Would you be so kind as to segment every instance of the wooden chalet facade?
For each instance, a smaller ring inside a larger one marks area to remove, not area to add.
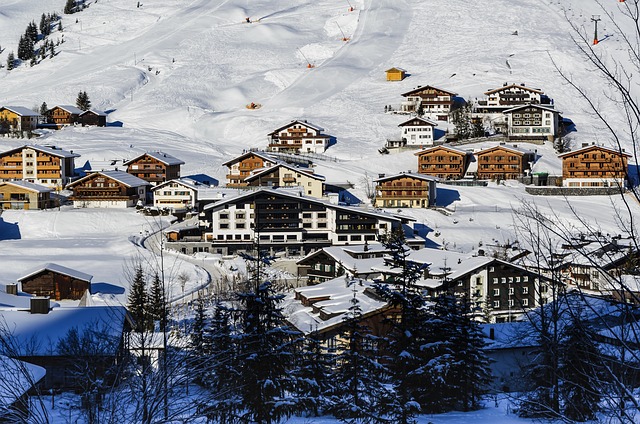
[[[0,203],[2,209],[19,209],[28,210],[47,209],[52,207],[52,200],[50,195],[53,190],[50,188],[20,180],[16,181],[8,181],[0,182]]]
[[[395,67],[390,68],[385,71],[387,81],[402,81],[405,77],[407,72],[403,69]]]
[[[415,154],[418,158],[418,173],[446,180],[453,179],[459,179],[464,177],[468,165],[472,157],[471,153],[447,146],[436,146],[419,151]]]
[[[258,241],[261,249],[295,255],[302,255],[327,246],[367,243],[376,243],[379,235],[402,228],[403,220],[397,216],[385,213],[364,210],[360,208],[341,206],[285,190],[260,189],[222,200],[204,207],[200,222],[200,240],[193,240],[193,233],[183,238],[181,233],[172,235],[167,245],[174,249],[188,253],[196,251],[207,251],[212,253],[229,254],[245,251],[252,251],[256,248],[254,242]]]
[[[475,153],[478,166],[477,171],[477,179],[495,179],[499,180],[510,179],[515,179],[522,176],[531,169],[531,164],[536,160],[536,153],[532,151],[521,149],[516,146],[500,145],[488,148]]]
[[[531,140],[552,141],[558,136],[559,132],[560,113],[553,108],[539,105],[522,105],[504,111],[503,113],[507,118],[507,128],[509,140]]]
[[[376,194],[374,205],[381,208],[410,207],[413,208],[424,208],[435,205],[436,199],[436,184],[437,178],[420,174],[404,173],[390,176],[382,176],[378,179],[374,180],[376,186],[375,190]]]
[[[423,115],[433,120],[440,121],[448,121],[450,113],[453,107],[455,98],[457,94],[446,90],[430,86],[418,87],[401,95],[407,99],[401,105],[401,111],[411,113],[417,113],[421,110]]]
[[[82,126],[91,126],[106,127],[106,122],[107,114],[103,112],[94,110],[89,110],[82,112],[79,116],[79,121]]]
[[[92,276],[57,264],[48,263],[26,275],[18,279],[23,292],[38,296],[45,296],[55,300],[80,300],[90,288]]]
[[[74,175],[74,159],[81,156],[71,151],[67,151],[51,146],[26,145],[0,153],[0,181],[19,180],[25,180],[29,182],[60,190],[69,182]]]
[[[184,162],[166,153],[160,152],[148,152],[123,163],[127,166],[127,173],[146,181],[155,186],[160,183],[171,180],[180,178],[180,167]]]
[[[245,179],[245,181],[249,187],[266,187],[270,188],[287,187],[301,187],[306,195],[318,198],[322,198],[324,191],[324,185],[325,177],[315,174],[309,169],[305,169],[292,166],[282,163],[273,166],[257,171]]]
[[[23,131],[28,131],[35,130],[42,117],[39,113],[33,111],[25,107],[17,106],[2,106],[0,109],[0,132]]]
[[[628,163],[628,159],[631,155],[623,151],[618,150],[596,145],[586,145],[579,149],[559,155],[562,160],[563,180],[563,186],[568,187],[593,188],[602,187],[620,187],[625,188],[627,184],[626,178]]]
[[[222,164],[223,166],[227,166],[229,170],[226,176],[227,180],[227,186],[235,188],[240,187],[244,187],[249,184],[244,179],[250,176],[253,171],[274,166],[278,161],[264,153],[252,151],[249,151],[237,157]]]
[[[73,125],[78,124],[80,120],[79,117],[84,111],[74,106],[68,105],[57,105],[47,110],[47,118],[50,123],[55,124],[59,128],[66,125]]]
[[[146,195],[149,184],[148,182],[122,171],[100,171],[88,175],[75,181],[66,187],[74,192],[69,198],[73,203],[75,208],[122,208],[137,206],[146,204]]]
[[[278,152],[299,153],[323,153],[327,148],[331,137],[322,133],[324,129],[310,123],[305,120],[294,120],[268,134],[268,151]]]
[[[398,125],[401,129],[401,138],[403,147],[413,147],[432,146],[435,140],[434,133],[434,128],[438,124],[434,122],[420,117],[414,117]]]

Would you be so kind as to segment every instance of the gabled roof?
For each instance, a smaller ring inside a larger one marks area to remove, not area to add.
[[[433,126],[437,126],[437,123],[428,119],[416,116],[397,125],[401,127],[405,126],[414,121],[418,120],[422,122],[423,124]]]
[[[399,174],[382,177],[374,180],[374,182],[378,182],[396,179],[399,178],[404,178],[408,177],[417,179],[429,182],[436,182],[440,180],[436,177],[423,174],[413,173],[401,173]]]
[[[185,164],[185,162],[174,157],[166,153],[157,151],[158,152],[149,152],[141,154],[134,158],[123,163],[123,165],[128,165],[132,163],[145,156],[151,157],[167,165],[181,165]]]
[[[42,116],[37,112],[35,112],[28,108],[20,106],[1,106],[0,109],[6,109],[11,111],[19,115],[24,116]]]
[[[302,199],[306,202],[312,203],[334,209],[367,215],[382,219],[386,219],[399,222],[402,219],[394,215],[383,212],[365,210],[358,208],[346,206],[336,205],[326,201],[311,197],[304,196],[301,192],[296,192],[292,193],[282,189],[277,190],[265,188],[257,190],[253,190],[234,197],[231,197],[223,201],[218,202],[214,204],[210,204],[204,207],[204,210],[210,210],[214,211],[223,209],[230,204],[245,201],[260,194],[269,194],[292,199]]]
[[[452,96],[456,96],[458,94],[453,92],[439,88],[433,86],[427,85],[425,86],[419,86],[412,90],[402,94],[405,97],[426,89],[432,89],[444,92]]]
[[[87,331],[95,331],[105,338],[105,349],[101,354],[114,355],[118,352],[119,341],[122,336],[125,322],[131,319],[124,306],[94,306],[92,307],[57,307],[45,314],[32,314],[28,311],[20,310],[0,310],[0,320],[9,330],[15,349],[15,356],[58,356],[58,343],[68,335],[70,330],[75,329],[82,335]]]
[[[198,190],[198,186],[202,186],[209,187],[190,179],[186,178],[178,178],[180,179],[175,179],[163,182],[157,185],[150,190],[155,191],[166,186],[170,184],[178,184],[182,186],[196,191]]]
[[[310,123],[306,120],[292,120],[291,122],[276,129],[267,135],[271,135],[279,132],[284,129],[291,127],[292,125],[299,124],[313,129],[320,132],[325,130],[324,129],[324,128],[318,126]]]
[[[427,148],[421,150],[415,153],[414,154],[414,155],[419,156],[423,154],[442,149],[456,153],[466,156],[471,154],[471,152],[463,150],[448,146],[440,145],[438,146],[434,146]]]
[[[107,114],[105,112],[91,109],[89,110],[83,111],[80,115],[80,116],[91,113],[92,114],[94,114],[98,116],[105,116],[106,118]]]
[[[128,187],[137,187],[150,185],[150,183],[133,175],[127,173],[122,171],[99,171],[97,172],[93,172],[67,185],[67,188],[70,188],[88,179],[94,178],[97,175],[102,175],[106,177],[114,180],[123,184]]]
[[[0,385],[0,414],[26,393],[46,375],[46,368],[29,363],[10,358],[6,356],[0,355],[0,378],[4,383]]]
[[[398,67],[393,67],[386,70],[384,71],[387,72],[393,72],[397,71],[402,72],[406,72],[406,70]]]
[[[29,190],[35,192],[39,193],[52,192],[54,189],[37,184],[36,184],[23,180],[16,180],[14,181],[4,181],[0,182],[0,185],[11,185]]]
[[[559,158],[563,158],[569,156],[582,153],[593,150],[604,150],[610,153],[619,155],[624,156],[631,157],[631,154],[626,152],[611,148],[599,145],[592,144],[578,149],[563,153],[558,155]]]
[[[347,270],[353,273],[358,273],[358,275],[370,273],[372,268],[377,265],[384,263],[384,257],[357,258],[353,257],[359,253],[365,253],[364,245],[350,245],[348,246],[329,246],[313,252],[296,262],[298,264],[302,264],[315,257],[324,254],[332,258],[343,266]],[[368,252],[373,254],[380,253],[388,253],[390,250],[380,243],[372,243],[367,245]]]
[[[58,148],[54,146],[42,146],[33,144],[35,145],[25,145],[9,150],[0,153],[0,156],[18,151],[22,151],[23,149],[28,148],[45,153],[55,156],[65,158],[73,158],[80,157],[79,154],[68,151]]]
[[[46,270],[54,272],[85,281],[91,282],[93,276],[58,264],[52,263],[47,263],[43,265],[32,271],[28,274],[22,277],[18,278],[18,281],[21,282],[26,279],[39,273]]]
[[[241,155],[223,163],[222,162],[222,166],[229,166],[229,165],[240,161],[247,157],[252,155],[260,157],[264,160],[269,161],[275,164],[278,160],[263,152],[253,151],[247,151]]]
[[[518,110],[525,108],[531,107],[544,110],[549,112],[558,113],[556,114],[562,113],[559,111],[554,109],[554,108],[537,104],[532,104],[528,104],[520,105],[503,111],[504,114],[512,113]]]
[[[525,91],[528,91],[540,94],[544,94],[544,92],[538,89],[536,89],[519,84],[511,84],[509,85],[505,85],[495,89],[491,89],[483,94],[488,95],[498,92],[513,88],[517,88],[521,89]]]
[[[62,109],[70,113],[71,114],[81,115],[84,111],[75,106],[69,105],[55,105],[55,106],[49,109],[48,110],[48,111],[52,111],[53,109],[58,108]]]
[[[486,148],[481,149],[481,150],[476,152],[475,155],[481,155],[489,152],[496,149],[501,149],[509,151],[521,155],[528,154],[532,154],[535,152],[530,150],[504,144],[499,145]]]
[[[308,177],[316,180],[325,181],[325,177],[323,176],[308,172],[308,171],[289,165],[285,163],[277,163],[276,165],[258,170],[253,174],[245,178],[244,181],[249,182],[254,180],[262,176],[267,175],[274,172],[279,168],[285,168],[295,172],[303,174]]]

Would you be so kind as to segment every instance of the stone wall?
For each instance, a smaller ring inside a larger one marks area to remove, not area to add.
[[[614,187],[603,188],[605,187],[587,188],[561,187],[543,186],[538,187],[534,186],[525,187],[526,192],[533,195],[562,196],[580,196],[603,195],[619,195],[620,191],[618,188]]]

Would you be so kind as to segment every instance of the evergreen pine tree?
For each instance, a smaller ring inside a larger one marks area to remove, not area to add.
[[[43,13],[41,17],[39,25],[39,29],[43,36],[44,37],[45,37],[50,34],[50,21],[48,17]]]
[[[370,334],[370,330],[361,324],[362,312],[355,289],[349,310],[345,317],[336,359],[337,368],[332,376],[333,381],[332,390],[329,397],[330,403],[329,411],[337,418],[343,422],[352,423],[376,423],[385,422],[384,415],[389,392],[384,385],[384,379],[386,371],[379,361],[380,355],[377,345],[381,341]]]
[[[199,296],[195,302],[195,315],[193,324],[191,328],[190,336],[191,342],[191,348],[197,357],[201,357],[205,355],[205,327],[207,323],[207,318],[203,299]]]
[[[43,102],[40,107],[39,111],[40,115],[44,116],[45,118],[48,113],[48,107],[46,103],[47,102]]]
[[[75,0],[67,0],[67,1],[64,8],[64,14],[73,14],[75,11],[75,7],[76,3]]]
[[[50,58],[54,58],[55,54],[55,50],[53,42],[50,42],[49,45],[50,54]]]
[[[290,373],[294,378],[295,392],[291,397],[293,403],[294,401],[297,413],[309,413],[315,416],[319,416],[328,405],[327,397],[331,390],[332,382],[330,377],[332,361],[335,352],[327,352],[323,347],[315,332],[301,337],[298,343],[300,347],[295,367]]]
[[[86,111],[90,109],[91,107],[91,103],[89,99],[89,97],[86,91],[80,91],[76,100],[76,106],[81,110]]]
[[[244,410],[241,415],[241,420],[269,424],[277,422],[292,415],[292,405],[286,400],[289,393],[293,392],[292,379],[288,373],[289,367],[293,359],[292,332],[287,325],[280,306],[283,295],[276,293],[271,282],[265,280],[251,291],[237,295],[243,309],[239,310],[240,332],[235,338],[239,355],[239,382],[240,396]]]
[[[136,324],[136,331],[141,332],[148,328],[147,311],[148,306],[147,302],[146,283],[144,273],[142,266],[138,264],[135,266],[133,280],[130,286],[130,290],[128,298],[128,308]]]
[[[401,424],[414,423],[416,414],[420,411],[421,407],[418,400],[423,389],[424,377],[426,362],[422,348],[425,338],[425,321],[424,316],[425,300],[421,291],[416,285],[423,271],[423,266],[409,260],[410,249],[405,245],[403,235],[391,234],[382,242],[390,252],[391,258],[391,266],[398,274],[394,281],[378,284],[376,288],[378,292],[392,307],[398,311],[398,319],[390,320],[386,323],[392,328],[387,338],[388,366],[394,395],[389,408],[394,421]]]
[[[166,319],[165,315],[167,312],[164,289],[163,288],[163,284],[157,271],[154,275],[149,296],[149,304],[148,311],[151,319],[160,323],[160,330],[164,330],[164,326],[166,325]]]
[[[471,316],[471,306],[466,296],[456,298],[456,302],[452,304],[453,310],[449,316],[453,322],[453,326],[456,330],[452,335],[452,351],[451,384],[449,388],[454,390],[457,395],[455,408],[465,411],[479,409],[481,396],[485,394],[491,379],[489,368],[489,361],[484,352],[483,348],[485,344],[484,337],[477,321],[473,320]]]
[[[581,422],[596,419],[596,413],[600,410],[599,405],[602,395],[602,375],[603,366],[598,348],[591,337],[585,322],[577,311],[572,314],[569,324],[564,330],[564,339],[560,351],[560,373],[562,382],[560,391],[563,399],[563,416],[570,420]]]
[[[25,32],[25,36],[29,38],[31,40],[32,44],[35,44],[38,40],[38,28],[35,23],[34,21],[33,21],[29,23]]]
[[[15,65],[15,56],[13,51],[9,53],[7,57],[7,68],[9,71],[14,69]]]
[[[216,303],[213,314],[204,330],[203,348],[205,355],[197,360],[196,367],[200,382],[212,392],[209,402],[201,408],[207,417],[217,423],[226,424],[237,422],[238,412],[242,410],[242,401],[238,384],[242,384],[238,377],[238,363],[237,346],[233,335],[234,331],[230,318],[230,310],[221,303]]]

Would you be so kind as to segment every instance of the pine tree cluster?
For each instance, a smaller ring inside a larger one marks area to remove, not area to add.
[[[260,278],[259,263],[269,263],[261,257],[251,259],[256,277],[246,282],[248,289],[238,294],[235,301],[219,302],[207,309],[202,299],[196,302],[191,337],[192,362],[197,382],[210,391],[211,397],[199,407],[212,421],[221,423],[244,422],[277,423],[293,415],[333,415],[343,422],[374,423],[414,423],[416,414],[462,409],[476,409],[489,381],[488,362],[482,353],[483,339],[475,321],[471,320],[468,302],[451,295],[443,295],[433,305],[428,304],[415,283],[423,268],[408,261],[406,247],[399,242],[388,245],[395,254],[394,263],[401,271],[397,281],[379,287],[379,295],[388,300],[394,318],[383,323],[387,331],[375,335],[366,324],[355,288],[361,283],[345,279],[353,288],[353,296],[339,333],[330,338],[331,345],[313,330],[306,336],[292,330],[285,320],[281,305],[282,295],[277,293],[271,283]]]
[[[38,57],[42,59],[46,58],[48,51],[52,59],[55,54],[54,43],[47,38],[51,34],[52,26],[55,22],[60,20],[59,15],[55,12],[52,14],[42,14],[39,26],[33,21],[29,23],[24,33],[19,39],[17,53],[17,59],[24,61],[29,61],[31,67],[38,63]],[[12,71],[16,66],[16,56],[12,51],[7,58],[7,69]],[[41,40],[44,40],[42,45],[38,50],[36,47]]]
[[[91,107],[91,102],[88,95],[86,91],[80,91],[78,94],[76,101],[76,106],[81,110],[86,111],[90,109]]]

